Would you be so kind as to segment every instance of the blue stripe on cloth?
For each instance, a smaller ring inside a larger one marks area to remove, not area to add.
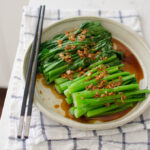
[[[20,44],[23,44],[25,42],[23,41],[19,41]]]
[[[21,24],[20,27],[24,27],[24,24]]]
[[[9,140],[16,140],[16,138],[14,137],[8,137]]]
[[[139,17],[138,15],[131,15],[125,16],[121,15],[121,18],[126,19],[126,18],[130,18]],[[58,18],[54,18],[44,17],[44,20],[54,21],[58,20]],[[35,18],[39,17],[35,15],[25,14],[26,17]],[[120,19],[120,13],[119,16],[105,16],[105,18],[116,18]],[[78,17],[79,16],[81,16],[81,10],[77,10]],[[100,9],[98,13],[102,12],[100,11]],[[121,11],[120,10],[120,12],[121,12]]]
[[[66,129],[68,133],[68,137],[70,140],[71,136],[71,131],[69,127],[67,126],[62,126],[62,125],[60,126],[66,128]]]
[[[144,129],[146,130],[146,124],[145,124],[143,115],[140,115],[140,119],[142,124],[143,124]]]
[[[102,140],[102,136],[99,136],[98,141],[98,150],[101,150],[102,148],[102,142],[101,144]]]
[[[44,124],[45,127],[64,127],[61,125],[50,125]],[[30,128],[35,128],[39,126],[42,126],[42,124],[37,124],[35,125],[31,125]]]
[[[61,19],[60,14],[60,10],[58,8],[57,12],[57,16],[58,14],[57,19],[58,20],[60,20]]]
[[[59,125],[57,124],[55,125],[54,123],[53,125],[47,125],[47,124],[45,124],[46,127],[66,127],[66,126]],[[19,118],[15,116],[10,116],[9,118],[11,119],[18,120]],[[141,123],[141,121],[133,121],[126,124]],[[32,125],[29,127],[34,128],[38,126],[41,126],[41,124],[38,124],[38,125],[37,124],[36,125]],[[122,129],[119,126],[118,129],[121,134],[123,132]],[[144,122],[147,122],[150,121],[150,119],[145,119]],[[94,135],[95,133],[93,133]],[[94,131],[95,132],[95,131]]]
[[[125,133],[122,133],[122,150],[125,150],[126,149],[125,145],[126,147],[125,137]]]
[[[30,35],[34,36],[36,34],[29,32],[24,32],[25,35]]]
[[[21,62],[23,60],[20,58],[15,59],[19,62]]]
[[[45,127],[64,127],[61,125],[50,125],[44,124]],[[42,126],[42,124],[37,124],[35,125],[31,125],[30,128],[35,128],[39,126]]]
[[[16,99],[22,99],[24,97],[21,96],[11,95],[11,98]]]
[[[72,138],[71,137],[71,132],[69,128],[69,127],[61,125],[56,124],[50,125],[44,124],[45,127],[63,127],[67,129],[68,133],[68,137]],[[39,126],[42,126],[42,124],[37,124],[35,125],[31,125],[30,128],[35,128]],[[19,117],[13,116],[9,116],[10,119],[19,120]]]
[[[111,19],[120,19],[120,15],[119,16],[105,16],[104,18],[111,18]],[[132,15],[130,16],[130,15],[129,16],[122,16],[122,19],[131,18],[133,17],[133,18],[136,17],[136,16],[132,16]],[[138,16],[137,16],[138,17]]]
[[[120,127],[118,127],[119,132],[122,133],[123,133],[122,128]]]
[[[26,139],[24,139],[23,138],[22,143],[23,150],[26,150]]]
[[[148,150],[150,150],[150,130],[147,131],[148,137]]]
[[[99,16],[101,16],[101,10],[99,10],[98,13]]]
[[[73,146],[74,144],[73,150],[76,150],[77,148],[77,139],[75,138],[73,138]]]
[[[97,134],[96,130],[93,130],[93,135],[96,136],[97,136]]]
[[[140,123],[142,122],[140,121],[133,121],[126,124]],[[144,122],[146,122],[150,121],[150,119],[145,119]]]
[[[139,15],[133,15],[123,16],[122,14],[122,18],[133,18],[131,17],[135,18],[133,17],[139,17]]]
[[[150,130],[149,133],[149,138],[148,136],[149,140],[148,142],[125,142],[125,144],[132,145],[136,144],[143,145],[149,145],[149,148],[150,146]],[[79,138],[75,139],[77,138],[73,138],[69,140],[74,140],[75,143],[73,144],[77,146],[76,144],[78,143],[76,143],[77,141],[78,140],[91,140],[88,138],[89,139],[83,138]],[[104,142],[107,142],[117,144],[115,143],[119,144],[122,144],[122,140],[121,142],[119,141],[108,140],[104,140]],[[51,139],[51,143],[53,141],[68,141],[68,139]],[[9,140],[13,140],[22,141],[17,139],[18,138],[12,137],[8,137]],[[101,146],[102,148],[102,142],[101,144],[102,138],[100,138],[99,141],[101,143],[99,143]],[[150,150],[150,148],[149,149],[147,150]]]
[[[123,16],[122,14],[122,18],[130,18],[139,17],[139,15],[131,15]],[[44,17],[44,20],[56,21],[58,19],[56,18]],[[34,15],[26,14],[23,16],[32,18],[36,18],[39,16]],[[104,16],[107,18],[108,17],[109,18],[120,18],[120,14],[119,17],[117,16]],[[79,13],[81,16],[81,10],[77,10],[79,16]],[[121,11],[120,10],[120,12],[121,12]]]
[[[49,140],[52,142],[53,141],[63,141],[74,140],[74,138],[70,138],[72,139],[53,139]],[[75,140],[84,140],[82,141],[86,140],[89,140],[89,138],[78,138]],[[7,137],[11,140],[19,140],[17,138],[13,137]],[[20,139],[19,141],[21,141]]]
[[[21,80],[21,78],[15,75],[16,76],[13,76],[14,79]]]
[[[78,16],[81,16],[81,10],[79,8],[78,12]]]
[[[121,11],[118,11],[121,24],[122,22],[123,24],[123,17]]]
[[[122,134],[122,150],[125,150],[125,133],[123,133],[123,131],[121,127],[118,127],[119,132]]]
[[[125,144],[130,145],[138,144],[141,145],[149,145],[150,147],[150,143],[146,142],[125,142]],[[119,141],[105,140],[105,142],[117,144],[115,143],[119,144],[121,144],[123,143]]]
[[[44,122],[43,117],[43,115],[40,111],[40,118],[42,131],[43,136],[44,140],[48,140],[48,139],[45,132]]]
[[[9,116],[10,119],[19,120],[19,118],[14,116]]]
[[[25,17],[33,18],[37,18],[39,17],[35,15],[25,14]],[[44,17],[44,20],[55,21],[58,19],[56,18],[54,18]]]
[[[51,140],[48,140],[48,150],[51,150]]]

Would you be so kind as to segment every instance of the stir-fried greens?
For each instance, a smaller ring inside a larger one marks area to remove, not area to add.
[[[58,92],[66,96],[66,102],[71,105],[70,113],[77,118],[84,116],[89,117],[101,116],[113,114],[125,110],[134,106],[137,102],[145,100],[146,96],[146,93],[150,93],[148,89],[140,90],[136,79],[135,74],[131,74],[121,69],[124,65],[121,61],[123,57],[123,53],[113,49],[111,38],[112,39],[111,33],[106,30],[100,23],[99,21],[92,21],[83,23],[77,27],[70,31],[67,31],[63,34],[58,34],[52,39],[41,44],[39,56],[38,61],[38,72],[43,74],[45,78],[47,84],[55,83],[55,87]]]

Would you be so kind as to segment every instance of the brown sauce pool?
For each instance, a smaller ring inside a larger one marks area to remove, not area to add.
[[[46,88],[50,88],[50,89],[52,92],[56,97],[57,98],[62,100],[62,102],[60,106],[58,105],[53,106],[57,109],[57,108],[61,107],[62,111],[63,109],[65,113],[65,117],[79,122],[86,123],[94,123],[96,121],[102,121],[104,122],[114,120],[120,118],[129,112],[132,108],[130,108],[121,112],[106,116],[103,116],[94,118],[90,118],[82,117],[78,119],[73,116],[69,113],[69,110],[71,106],[70,104],[69,106],[65,100],[65,96],[61,94],[59,94],[56,90],[54,86],[54,84],[48,85],[46,83],[44,78],[42,74],[38,74],[36,78],[37,80],[41,78],[42,78],[42,83]],[[122,51],[124,54],[124,58],[122,62],[125,65],[122,68],[123,70],[128,71],[133,74],[134,73],[136,77],[138,83],[144,77],[142,69],[137,59],[136,58],[126,46],[117,40],[116,39],[112,39],[113,44],[116,45],[118,51]]]
[[[113,44],[116,44],[117,48],[117,50],[123,52],[124,54],[124,58],[122,62],[124,65],[124,67],[122,67],[123,70],[128,71],[132,74],[134,73],[136,77],[138,84],[140,80],[143,79],[144,76],[143,73],[142,69],[137,59],[136,58],[126,46],[117,40],[116,39],[112,39]]]
[[[59,109],[59,105],[57,104],[53,106],[57,109],[58,107]]]

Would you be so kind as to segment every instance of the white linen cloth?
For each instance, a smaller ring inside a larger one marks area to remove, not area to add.
[[[150,129],[150,110],[148,110],[142,115],[133,121],[121,127],[116,128],[108,130],[96,131],[82,131],[77,129],[62,125],[46,117],[34,106],[33,107],[29,139],[25,140],[19,140],[16,138],[18,121],[20,113],[21,106],[23,94],[24,86],[22,79],[22,65],[25,53],[30,43],[33,39],[37,17],[37,12],[38,8],[28,7],[24,7],[23,12],[21,27],[19,44],[10,80],[7,97],[11,103],[10,112],[11,112],[9,117],[10,121],[10,131],[8,143],[6,149],[11,150],[22,150],[20,149],[29,150],[33,149],[38,150],[77,150],[150,150],[150,131],[147,129]],[[131,28],[136,31],[140,34],[142,34],[141,29],[139,17],[136,11],[132,10],[125,11],[117,10],[95,10],[91,11],[85,10],[54,10],[46,9],[44,23],[44,28],[51,24],[59,20],[71,17],[78,16],[96,16],[108,18],[115,20],[127,25]]]

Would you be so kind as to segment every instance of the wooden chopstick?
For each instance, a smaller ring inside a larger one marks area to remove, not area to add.
[[[29,91],[29,99],[27,111],[26,124],[26,128],[25,126],[26,131],[24,135],[27,139],[29,132],[30,122],[32,110],[33,99],[34,93],[35,84],[36,78],[36,74],[37,66],[38,56],[40,44],[42,32],[43,22],[44,14],[45,10],[45,6],[40,6],[38,14],[38,17],[36,29],[32,46],[29,62],[29,66],[28,66],[26,82],[25,87],[23,99],[21,110],[20,118],[19,123],[17,137],[21,139],[23,127],[24,122],[24,118],[26,106],[28,94]],[[31,79],[31,84],[30,82]],[[29,87],[30,84],[30,88]],[[30,89],[30,91],[28,90]]]

